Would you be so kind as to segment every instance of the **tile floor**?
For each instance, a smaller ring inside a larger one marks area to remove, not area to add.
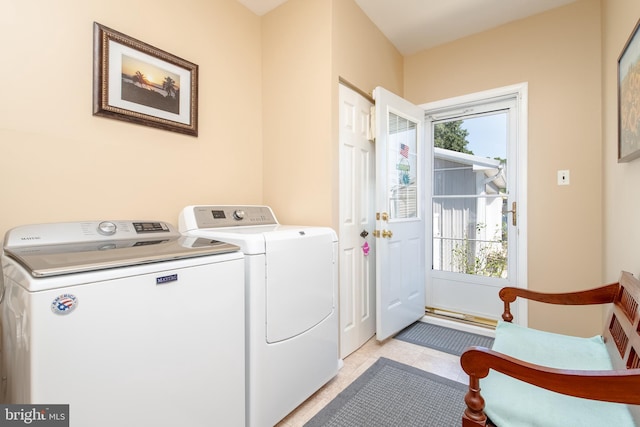
[[[380,343],[373,337],[359,349],[344,359],[344,365],[336,377],[324,386],[279,423],[275,427],[301,427],[337,395],[376,361],[380,357],[385,357],[466,384],[469,378],[459,366],[459,357],[402,341],[392,338]]]

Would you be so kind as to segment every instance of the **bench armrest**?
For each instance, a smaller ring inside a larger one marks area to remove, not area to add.
[[[640,369],[611,370],[603,371],[568,370],[551,368],[529,363],[483,347],[470,347],[461,355],[461,364],[463,369],[469,376],[469,390],[465,397],[466,409],[463,416],[463,425],[485,425],[487,417],[484,413],[484,400],[480,393],[480,379],[486,377],[491,369],[530,384],[556,392],[572,396],[595,400],[640,405],[640,393],[636,393],[640,386]]]
[[[502,315],[503,320],[509,322],[513,321],[513,316],[510,310],[510,303],[514,302],[518,297],[524,298],[540,302],[564,305],[588,305],[612,303],[620,290],[620,283],[615,283],[596,288],[582,291],[563,293],[542,293],[514,287],[505,287],[500,290],[499,295],[504,304],[504,311]]]

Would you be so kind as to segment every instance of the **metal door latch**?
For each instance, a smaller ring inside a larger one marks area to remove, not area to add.
[[[514,202],[512,204],[512,209],[507,211],[503,211],[503,214],[506,214],[511,213],[512,215],[512,225],[515,226],[517,225],[517,204],[518,203]]]
[[[376,220],[380,220],[387,221],[389,220],[389,215],[387,212],[383,212],[381,213],[377,212],[376,215]]]

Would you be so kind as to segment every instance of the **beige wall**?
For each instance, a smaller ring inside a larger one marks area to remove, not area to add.
[[[405,97],[418,104],[522,82],[529,83],[528,182],[528,286],[532,290],[561,292],[597,286],[602,280],[601,138],[601,81],[600,2],[596,0],[581,0],[576,3],[407,57],[405,63]],[[531,304],[529,308],[529,324],[534,327],[567,333],[590,335],[598,333],[601,328],[600,310],[595,308],[560,310]],[[571,172],[571,186],[556,186],[556,171],[568,168]],[[575,313],[581,313],[579,318],[572,318]]]
[[[637,275],[640,271],[640,252],[636,243],[640,241],[640,223],[639,219],[640,201],[639,193],[640,173],[640,159],[627,163],[617,163],[617,144],[618,138],[617,115],[617,61],[640,16],[640,3],[636,0],[602,0],[603,30],[603,113],[602,117],[603,123],[602,143],[604,179],[604,233],[605,237],[604,252],[604,278],[609,281],[617,280],[622,269]]]
[[[273,208],[281,223],[320,225],[329,225],[332,199],[331,175],[332,171],[331,130],[331,0],[291,0],[264,16],[262,24],[263,58],[263,96],[262,109],[264,128],[263,140],[264,154],[264,202]]]
[[[0,110],[0,235],[13,226],[27,223],[100,219],[157,219],[177,223],[178,210],[190,203],[258,203],[262,202],[261,51],[260,19],[234,0],[134,1],[25,0],[4,2],[0,19],[3,65],[0,69],[3,90]],[[94,21],[141,40],[199,65],[199,138],[104,118],[92,116],[92,43]]]
[[[375,86],[381,86],[401,96],[404,88],[403,57],[391,43],[369,19],[353,0],[333,0],[332,58],[334,73],[333,80],[342,77],[366,93],[371,94]]]
[[[262,24],[263,56],[264,202],[274,208],[280,222],[332,226],[337,229],[338,201],[337,181],[338,177],[338,79],[342,76],[366,92],[372,91],[375,86],[382,85],[400,93],[402,89],[402,57],[352,0],[291,0],[264,16]]]

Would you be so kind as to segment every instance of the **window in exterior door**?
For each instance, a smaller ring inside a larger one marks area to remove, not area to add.
[[[418,207],[417,170],[418,149],[417,138],[417,124],[393,113],[388,113],[389,127],[387,159],[387,179],[389,192],[388,197],[390,219],[409,219],[417,217]]]

